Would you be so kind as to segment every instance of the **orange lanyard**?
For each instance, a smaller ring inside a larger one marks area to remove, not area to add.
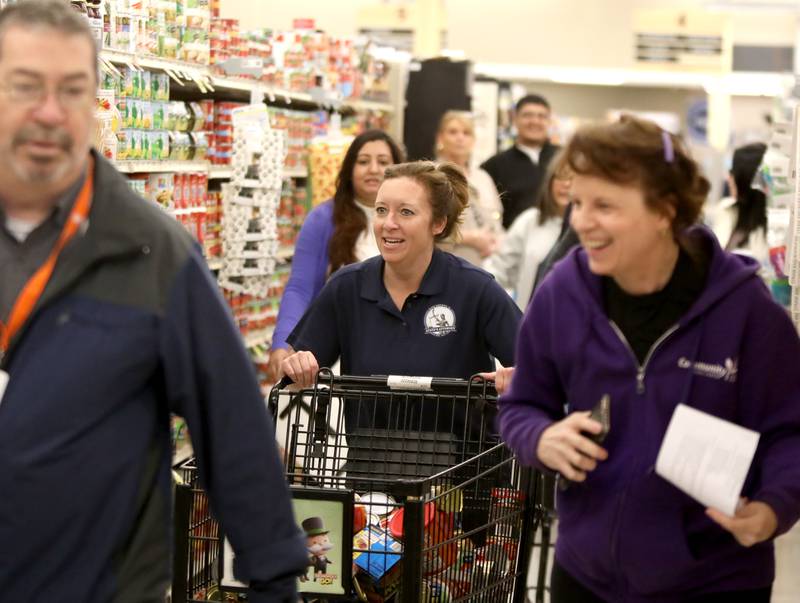
[[[8,318],[7,324],[0,322],[0,351],[5,352],[8,348],[11,340],[29,318],[51,277],[60,254],[69,241],[74,237],[81,225],[87,218],[91,207],[93,190],[93,161],[91,157],[86,178],[67,220],[57,241],[46,260],[27,282],[16,299]]]

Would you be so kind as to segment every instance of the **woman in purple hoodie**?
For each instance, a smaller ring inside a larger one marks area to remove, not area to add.
[[[582,244],[557,265],[537,291],[526,313],[517,343],[516,372],[500,407],[500,432],[522,461],[575,483],[558,495],[559,529],[551,587],[552,603],[683,602],[768,603],[775,570],[773,539],[788,530],[800,516],[800,372],[794,366],[800,356],[800,341],[786,313],[774,303],[757,274],[757,262],[723,251],[710,231],[695,225],[709,187],[680,141],[653,123],[626,116],[616,123],[581,127],[565,150],[564,161],[573,174],[571,222]],[[655,474],[654,466],[668,423],[679,402],[761,433],[759,444],[742,492],[743,501],[733,518],[705,507]],[[602,395],[610,394],[611,428],[601,446],[588,437],[601,432],[601,424],[588,417]]]

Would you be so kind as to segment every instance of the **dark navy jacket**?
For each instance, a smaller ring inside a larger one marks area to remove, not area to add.
[[[162,601],[170,581],[171,487],[170,411],[186,417],[199,463],[201,480],[210,493],[212,508],[237,552],[237,576],[267,584],[251,601],[294,601],[295,578],[306,564],[305,544],[293,519],[288,491],[274,443],[274,431],[245,348],[200,253],[177,222],[131,192],[126,182],[108,162],[96,156],[95,193],[87,230],[63,251],[52,278],[25,329],[14,339],[3,363],[11,378],[0,408],[0,601],[105,603]]]
[[[406,375],[432,377],[468,378],[477,373],[495,371],[495,357],[505,366],[513,366],[515,340],[521,317],[518,307],[490,274],[460,258],[436,249],[417,292],[408,297],[402,309],[398,309],[383,284],[383,258],[378,256],[342,268],[333,275],[287,340],[295,350],[312,350],[320,366],[330,366],[340,357],[342,374],[363,376],[374,375]],[[371,427],[386,427],[390,420],[381,414],[386,408],[375,409],[362,403],[360,413],[350,404],[346,410],[347,428],[364,427],[364,416]],[[442,411],[430,426],[424,417],[422,427],[427,430],[448,431],[452,427],[442,428],[452,418]],[[463,426],[463,417],[457,417],[453,431],[458,434]]]

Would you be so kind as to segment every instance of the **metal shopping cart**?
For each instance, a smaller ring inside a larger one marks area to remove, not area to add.
[[[353,532],[352,563],[346,562],[348,591],[341,596],[304,595],[306,601],[338,600],[407,603],[459,602],[516,603],[524,601],[532,538],[541,517],[537,473],[518,464],[495,432],[496,394],[493,385],[479,377],[469,380],[396,377],[338,377],[323,368],[314,388],[291,392],[283,382],[273,389],[268,400],[284,455],[287,478],[295,493],[331,494],[350,493],[347,526]],[[210,513],[206,496],[198,484],[193,458],[176,468],[185,484],[175,487],[175,560],[172,603],[212,600],[237,600],[236,589],[221,587],[224,544],[217,524]]]
[[[174,496],[174,532],[173,579],[171,594],[171,603],[185,603],[218,600],[218,569],[221,547],[219,525],[211,514],[207,495],[198,484],[198,474],[195,460],[191,458],[181,463],[175,470],[177,474]]]
[[[493,385],[479,377],[469,380],[396,377],[338,377],[323,368],[314,388],[292,393],[280,385],[270,394],[270,406],[275,418],[279,442],[284,446],[287,477],[295,489],[355,492],[352,595],[363,601],[393,601],[400,603],[467,601],[492,603],[524,601],[533,521],[533,471],[520,466],[495,433],[496,395]]]

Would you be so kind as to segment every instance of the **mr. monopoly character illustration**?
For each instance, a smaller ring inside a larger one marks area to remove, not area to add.
[[[325,554],[333,548],[328,535],[329,531],[324,528],[323,521],[321,517],[309,517],[303,521],[301,525],[306,535],[306,546],[309,553],[309,566],[313,567],[313,581],[327,574],[327,565],[333,563]],[[302,583],[308,580],[307,575],[303,574],[300,578]]]

